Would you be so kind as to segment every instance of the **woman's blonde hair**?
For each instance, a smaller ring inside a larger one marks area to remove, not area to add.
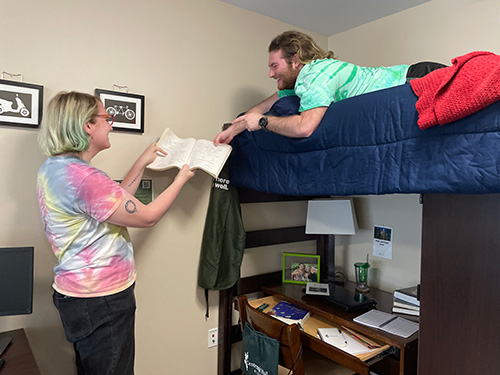
[[[94,123],[98,114],[98,107],[99,99],[92,95],[84,93],[74,92],[59,92],[49,103],[38,137],[39,144],[44,153],[48,156],[54,156],[66,153],[79,152],[86,151],[89,147],[89,138],[84,129],[84,125],[88,122]]]
[[[296,55],[302,64],[306,64],[316,59],[334,58],[334,53],[331,51],[325,51],[317,45],[315,41],[308,35],[298,31],[285,31],[272,40],[269,46],[268,52],[271,52],[281,50],[283,57],[287,62],[289,64],[291,64],[293,56]]]

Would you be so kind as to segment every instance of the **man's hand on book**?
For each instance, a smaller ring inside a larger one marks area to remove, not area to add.
[[[217,146],[220,144],[228,144],[232,141],[234,137],[242,132],[246,129],[244,122],[239,120],[241,117],[237,118],[239,119],[233,121],[232,125],[225,130],[216,135],[216,137],[211,141]]]

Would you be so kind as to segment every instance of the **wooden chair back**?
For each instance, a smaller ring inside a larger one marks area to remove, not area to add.
[[[280,341],[279,360],[280,365],[289,369],[293,369],[293,375],[304,375],[304,364],[302,354],[302,347],[299,328],[297,324],[289,325],[276,319],[251,307],[245,294],[238,297],[238,302],[242,331],[244,328],[245,322],[249,322],[254,329],[265,334],[270,337]]]

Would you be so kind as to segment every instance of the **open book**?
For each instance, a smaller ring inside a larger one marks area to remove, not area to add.
[[[201,139],[197,140],[193,138],[182,139],[176,136],[170,128],[166,128],[157,143],[157,145],[167,152],[167,156],[159,153],[154,162],[148,165],[149,169],[160,171],[166,170],[175,167],[181,169],[184,164],[188,164],[191,169],[201,169],[214,177],[218,176],[231,152],[232,148],[230,145],[222,144],[215,146],[212,141]]]
[[[407,338],[409,337],[419,330],[419,324],[405,319],[392,314],[373,309],[365,313],[354,318],[353,321],[367,326],[380,329],[389,333]]]

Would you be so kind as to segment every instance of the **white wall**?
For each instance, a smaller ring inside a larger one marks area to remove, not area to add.
[[[451,58],[476,50],[486,50],[499,53],[498,15],[500,11],[500,2],[496,0],[434,0],[399,13],[328,38],[329,49],[334,51],[338,59],[348,61],[365,66],[374,66],[404,64],[410,64],[421,61],[436,61],[451,65]],[[369,277],[370,285],[389,291],[399,287],[410,286],[420,281],[421,208],[418,195],[379,196],[355,197],[355,205],[361,229],[353,239],[346,236],[340,239],[343,245],[337,247],[337,265],[345,269],[351,280],[354,276],[353,263],[364,260],[368,252],[372,253],[373,229],[374,224],[390,226],[394,229],[393,260],[370,257],[371,267]]]
[[[23,74],[25,82],[44,85],[46,104],[60,90],[76,90],[92,93],[95,88],[112,89],[113,84],[128,86],[130,92],[146,96],[145,131],[143,135],[114,132],[110,136],[112,147],[96,157],[92,163],[113,177],[122,178],[142,149],[158,138],[165,126],[173,128],[178,136],[211,139],[221,128],[222,124],[273,92],[276,84],[268,78],[267,46],[271,38],[289,27],[283,23],[245,11],[216,0],[118,1],[21,0],[0,2],[2,46],[0,53],[0,71]],[[187,185],[165,218],[153,229],[131,230],[138,272],[136,292],[138,306],[136,331],[137,337],[136,374],[216,374],[217,348],[208,349],[208,330],[218,325],[218,293],[210,294],[210,319],[205,319],[204,293],[197,285],[198,259],[211,182],[209,175],[199,172]],[[54,257],[42,229],[35,194],[36,173],[45,159],[36,143],[37,129],[0,126],[0,157],[2,168],[0,187],[0,246],[35,246],[35,280],[34,311],[32,315],[0,318],[0,331],[25,327],[39,367],[45,375],[74,375],[72,347],[65,339],[58,314],[51,302]],[[175,172],[149,173],[155,180],[155,190],[159,192],[172,181]],[[326,47],[327,38],[315,35]]]
[[[271,38],[291,26],[214,0],[116,1],[19,0],[15,2],[2,1],[0,30],[3,40],[0,55],[0,71],[22,73],[26,82],[41,84],[45,87],[45,103],[62,89],[92,92],[95,88],[112,89],[113,84],[128,85],[130,92],[146,95],[146,132],[142,135],[114,132],[111,136],[112,148],[95,157],[94,164],[115,178],[123,176],[135,157],[169,125],[181,137],[212,138],[225,122],[270,94],[276,84],[268,78],[267,46]],[[206,174],[199,173],[188,184],[166,217],[153,229],[131,230],[138,266],[136,374],[216,374],[217,349],[207,349],[208,330],[218,325],[217,293],[210,293],[210,318],[206,321],[203,291],[196,285],[198,260],[211,180]],[[0,331],[25,327],[39,366],[46,375],[74,375],[71,345],[66,342],[57,312],[51,302],[52,269],[55,260],[41,227],[35,193],[36,172],[45,158],[38,149],[35,130],[0,126],[0,158],[3,172],[0,184],[0,246],[35,246],[35,282],[34,313],[28,316],[0,317]],[[497,35],[493,17],[499,14],[500,6],[495,0],[435,0],[421,6],[330,38],[310,33],[325,48],[329,45],[341,58],[365,65],[391,64],[424,60],[445,60],[473,49],[496,49]],[[379,276],[374,281],[389,290],[393,286],[415,282],[419,279],[420,209],[417,196],[355,197],[361,228],[360,236],[338,239],[338,264],[349,270],[355,261],[363,260],[371,245],[370,234],[374,223],[395,227],[394,261],[372,261]],[[271,226],[298,225],[305,222],[305,206],[285,204],[267,215],[244,206],[245,222],[252,230],[261,225]],[[281,269],[281,254],[260,249],[250,251],[244,262],[242,275]],[[174,172],[147,174],[155,179],[157,192],[173,180]],[[280,251],[310,251],[310,243],[281,247]]]

